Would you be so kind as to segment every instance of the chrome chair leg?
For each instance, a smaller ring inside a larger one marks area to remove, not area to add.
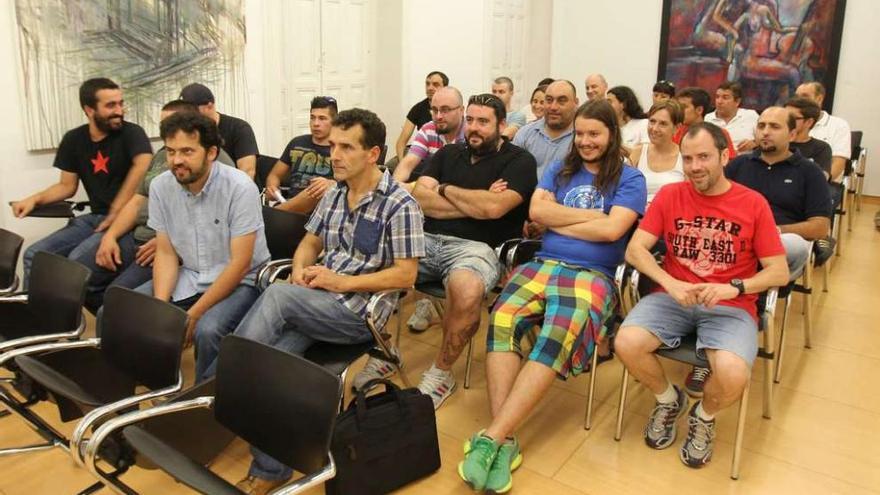
[[[742,445],[745,428],[745,423],[748,404],[749,386],[749,381],[747,381],[740,401],[737,424],[732,464],[730,477],[734,480],[739,479],[739,470],[740,466]]]
[[[589,430],[591,429],[593,405],[594,399],[596,377],[598,364],[598,346],[595,346],[591,361],[591,365],[589,375],[589,384],[585,416],[584,429]]]
[[[621,387],[619,399],[618,408],[614,438],[616,441],[620,441],[621,437],[625,403],[626,402],[627,388],[629,375],[628,371],[624,366],[621,383]]]

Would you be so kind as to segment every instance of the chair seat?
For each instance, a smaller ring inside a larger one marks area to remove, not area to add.
[[[440,282],[432,281],[433,282],[417,283],[415,285],[415,289],[419,292],[421,292],[430,296],[438,298],[445,298],[445,289],[444,285]]]
[[[200,492],[221,495],[238,495],[242,493],[232,485],[200,464],[194,461],[152,434],[138,426],[129,426],[123,430],[123,435],[135,450],[168,473],[177,480]]]
[[[16,365],[28,376],[55,395],[92,408],[101,406],[131,396],[135,388],[135,382],[106,360],[104,354],[97,348],[75,348],[37,356],[18,356],[15,360]]]
[[[40,332],[40,326],[38,318],[29,308],[26,302],[0,303],[0,342],[3,342],[47,332]]]
[[[348,345],[344,345],[325,343],[317,343],[311,346],[305,353],[304,358],[321,366],[331,372],[339,376],[355,361],[368,352],[375,346],[375,342],[371,340],[364,343]]]
[[[657,350],[656,354],[665,358],[701,367],[709,367],[708,361],[699,357],[696,352],[696,333],[682,338],[679,346],[673,349],[662,348]]]

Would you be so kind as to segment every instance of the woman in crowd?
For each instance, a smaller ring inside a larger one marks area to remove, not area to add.
[[[626,86],[617,86],[608,90],[606,97],[614,110],[622,133],[623,145],[628,150],[632,150],[635,146],[648,142],[647,127],[647,123],[646,116],[637,98],[632,89]]]
[[[650,142],[636,147],[631,155],[632,163],[644,174],[647,186],[648,202],[650,202],[661,187],[669,183],[679,182],[685,179],[679,147],[672,139],[678,126],[682,123],[683,115],[681,107],[673,100],[665,100],[653,105],[648,113],[648,133]]]
[[[527,116],[529,118],[529,122],[543,118],[545,109],[545,100],[547,85],[539,85],[533,92],[531,96],[530,105],[531,114]]]
[[[605,322],[613,314],[616,304],[613,271],[622,262],[628,237],[646,204],[645,177],[635,168],[627,165],[618,120],[611,105],[604,100],[586,103],[576,111],[572,147],[566,159],[549,164],[530,202],[530,218],[548,227],[536,258],[515,270],[492,309],[487,340],[487,377],[492,420],[487,428],[476,433],[465,445],[465,458],[458,466],[459,475],[473,488],[502,494],[512,487],[511,472],[521,464],[522,456],[514,432],[546,393],[556,377],[564,379],[585,370],[598,341],[605,338]],[[537,338],[529,353],[524,355],[520,343],[527,333],[537,331]]]

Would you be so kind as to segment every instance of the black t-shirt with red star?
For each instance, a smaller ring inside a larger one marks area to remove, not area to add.
[[[110,133],[99,142],[92,142],[87,124],[68,131],[63,137],[58,149],[53,166],[61,170],[77,174],[84,186],[90,202],[90,208],[93,213],[106,214],[132,165],[133,158],[144,153],[152,154],[152,148],[144,130],[136,124],[124,122],[121,129]]]

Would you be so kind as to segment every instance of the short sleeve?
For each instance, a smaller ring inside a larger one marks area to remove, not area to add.
[[[156,177],[151,184],[149,193],[148,212],[148,219],[147,226],[152,229],[158,232],[167,232],[167,224],[165,208],[163,197],[162,185],[164,181],[164,174]]]
[[[259,192],[255,184],[251,181],[236,183],[233,193],[234,195],[230,208],[232,215],[230,221],[230,237],[235,238],[250,234],[258,230],[263,228],[264,224],[262,214],[262,208],[260,203]]]
[[[325,229],[325,217],[330,214],[334,202],[339,194],[339,185],[334,185],[328,189],[319,201],[306,224],[305,229],[316,236],[323,237],[322,234]]]
[[[64,135],[58,148],[53,164],[54,167],[60,170],[78,174],[79,173],[75,156],[75,146],[74,142],[73,131],[69,131]]]
[[[420,105],[424,102],[420,101],[411,107],[409,111],[406,116],[406,119],[412,123],[417,125],[421,119],[421,114]]]
[[[152,147],[144,130],[139,126],[135,124],[131,124],[130,126],[127,126],[124,136],[124,140],[126,149],[132,158],[142,154],[152,154],[153,152]]]
[[[417,202],[412,197],[408,197],[389,218],[392,254],[394,259],[420,258],[425,256],[425,243],[423,227],[424,221],[424,216]]]
[[[832,157],[832,151],[830,146],[825,142],[820,140],[816,140],[820,146],[820,150],[817,155],[815,159],[816,162],[823,172],[830,175],[831,171]]]
[[[291,156],[291,152],[296,145],[297,138],[293,138],[295,139],[291,139],[284,149],[279,157],[279,160],[284,163],[288,166],[292,166]]]
[[[524,114],[518,111],[513,111],[507,115],[507,119],[506,120],[508,125],[515,125],[521,128],[523,126],[526,124],[526,118]]]
[[[731,137],[728,131],[722,128],[724,134],[727,141],[729,154],[729,159],[734,159],[737,155],[736,149],[734,145]]]
[[[535,158],[525,150],[521,150],[507,165],[502,172],[500,177],[506,181],[508,188],[515,191],[520,194],[524,201],[528,202],[534,192],[537,182],[537,166]]]
[[[254,132],[250,124],[242,120],[236,131],[237,137],[236,143],[232,155],[238,159],[249,156],[258,154],[258,148]]]
[[[672,191],[675,185],[667,185],[658,191],[638,225],[638,229],[642,230],[661,239],[664,230],[666,210],[670,207],[668,205],[672,200]]]
[[[531,127],[527,126],[520,129],[514,136],[511,142],[518,147],[525,148],[524,144],[526,139],[526,135],[528,134],[528,129],[525,127]]]
[[[646,181],[644,176],[640,171],[629,166],[625,166],[622,173],[620,182],[610,203],[610,207],[617,206],[625,207],[635,212],[640,216],[644,215],[647,202],[647,194]]]
[[[804,160],[803,169],[804,167],[805,195],[806,200],[805,209],[805,218],[818,217],[830,217],[832,212],[830,190],[824,175],[819,168],[811,165],[808,160]]]
[[[763,258],[786,254],[778,230],[768,202],[759,194],[755,193],[756,200],[754,202],[756,220],[755,225],[753,243],[755,253],[758,258]]]
[[[431,177],[440,182],[442,182],[442,172],[443,164],[447,156],[451,149],[455,148],[455,146],[445,146],[440,149],[432,156],[427,159],[427,162],[421,175]]]
[[[423,126],[416,134],[411,144],[407,154],[412,154],[422,160],[423,160],[429,155],[428,137],[426,131],[427,126]]]
[[[730,161],[724,168],[724,173],[725,177],[736,182],[738,174],[740,169],[740,165],[744,160],[744,156],[741,156],[736,159]]]
[[[830,138],[830,143],[832,150],[832,155],[849,159],[851,158],[851,133],[849,125],[841,119],[837,119],[837,123],[834,128]]]

